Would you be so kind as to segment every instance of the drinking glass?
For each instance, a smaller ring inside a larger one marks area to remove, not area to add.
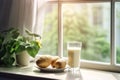
[[[80,56],[81,52],[82,42],[78,42],[74,41],[72,42],[68,42],[67,45],[68,58],[68,62],[69,70],[75,71],[76,70],[80,70]]]

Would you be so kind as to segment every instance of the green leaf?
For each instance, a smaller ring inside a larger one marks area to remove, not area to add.
[[[14,66],[13,65],[13,64],[15,60],[15,59],[16,58],[12,57],[7,58],[9,57],[5,57],[3,60],[4,65],[8,67]]]
[[[35,57],[39,50],[34,47],[28,47],[27,50],[30,56],[31,55],[33,57]]]

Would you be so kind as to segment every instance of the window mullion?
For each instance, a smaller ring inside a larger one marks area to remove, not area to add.
[[[113,0],[111,0],[111,65],[115,65],[116,63],[116,58],[115,45],[115,1]]]
[[[58,55],[61,57],[63,57],[63,28],[61,23],[62,23],[61,19],[62,21],[61,17],[62,18],[61,12],[62,8],[61,10],[62,5],[61,7],[61,2],[58,1],[58,37],[59,35],[58,40]]]

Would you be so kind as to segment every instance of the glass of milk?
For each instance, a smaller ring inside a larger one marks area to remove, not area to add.
[[[82,44],[81,42],[77,42],[73,41],[75,42],[68,42],[67,45],[68,59],[68,65],[71,71],[72,70],[80,69],[80,57]]]

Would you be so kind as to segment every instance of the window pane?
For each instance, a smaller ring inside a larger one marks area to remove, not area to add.
[[[115,5],[115,14],[116,12],[115,19],[115,39],[116,41],[115,40],[116,46],[116,55],[117,63],[119,63],[120,65],[120,2],[117,2]]]
[[[58,8],[57,4],[46,4],[46,6],[44,10],[41,12],[45,12],[44,13],[43,17],[44,16],[42,19],[40,18],[41,19],[40,24],[43,19],[44,21],[44,25],[38,27],[43,27],[42,38],[42,44],[43,46],[41,50],[40,49],[40,54],[44,54],[57,55],[58,45]]]
[[[82,53],[81,58],[85,60],[99,61],[102,62],[110,62],[110,3],[106,2],[102,3],[81,3],[63,4],[62,7],[62,14],[63,30],[64,38],[63,36],[64,42],[64,56],[67,56],[67,51],[66,46],[68,41],[82,41]]]

